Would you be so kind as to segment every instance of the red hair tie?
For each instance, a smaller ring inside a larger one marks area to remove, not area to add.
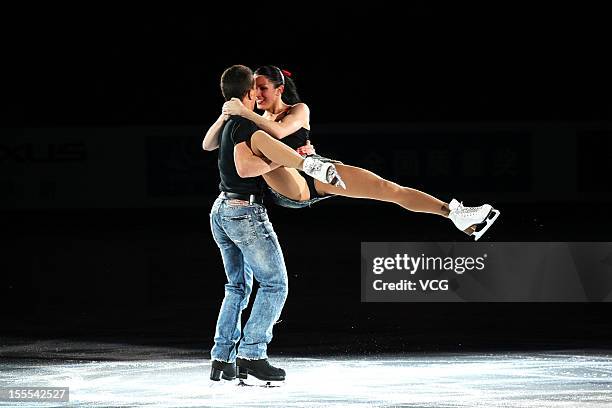
[[[286,70],[281,70],[281,72],[282,72],[284,76],[289,77],[293,76],[292,75],[292,73]]]

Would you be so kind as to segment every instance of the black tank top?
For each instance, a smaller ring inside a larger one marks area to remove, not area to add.
[[[304,146],[309,138],[309,130],[303,127],[293,133],[279,140],[286,144],[290,147],[294,149],[294,150],[301,146]]]

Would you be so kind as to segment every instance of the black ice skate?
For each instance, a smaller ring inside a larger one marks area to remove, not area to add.
[[[250,360],[246,359],[237,358],[236,362],[237,368],[237,374],[240,381],[240,385],[251,385],[244,382],[248,377],[249,374],[261,381],[266,382],[265,386],[272,386],[271,382],[284,381],[286,373],[283,369],[274,367],[270,365],[267,359]]]
[[[210,379],[214,381],[219,381],[221,377],[225,380],[234,380],[236,377],[236,363],[231,363],[215,360],[212,361],[212,366],[211,370]]]

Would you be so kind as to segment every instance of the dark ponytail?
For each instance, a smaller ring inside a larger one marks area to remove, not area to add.
[[[294,81],[289,77],[285,75],[285,88],[282,97],[283,102],[289,105],[293,105],[302,102],[298,94],[296,86]]]
[[[277,66],[267,65],[259,68],[255,71],[255,75],[264,75],[277,89],[280,85],[284,85],[284,91],[282,95],[282,101],[289,105],[293,105],[302,101],[301,100],[297,92],[296,86],[293,80],[290,76],[283,73]]]

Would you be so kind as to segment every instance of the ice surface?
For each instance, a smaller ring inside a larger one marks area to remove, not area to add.
[[[565,352],[432,354],[402,355],[301,358],[297,357],[271,358],[271,362],[287,370],[287,381],[279,388],[241,387],[234,381],[213,382],[209,380],[210,361],[200,358],[188,358],[123,361],[107,361],[6,358],[0,361],[0,387],[19,386],[50,386],[70,388],[70,403],[59,404],[41,403],[19,404],[4,402],[0,406],[80,406],[95,407],[152,406],[175,407],[330,407],[340,406],[379,407],[612,407],[612,356],[606,353]]]

